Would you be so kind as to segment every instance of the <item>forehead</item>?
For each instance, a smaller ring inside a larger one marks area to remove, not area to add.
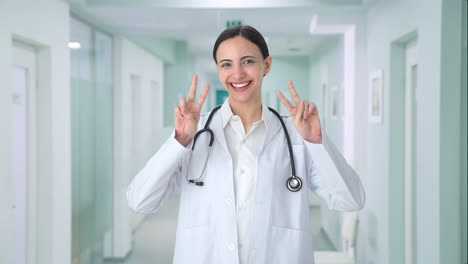
[[[218,60],[225,59],[230,59],[238,57],[249,56],[262,57],[261,52],[259,47],[255,44],[249,40],[242,36],[235,36],[237,37],[226,39],[220,44],[216,53]]]

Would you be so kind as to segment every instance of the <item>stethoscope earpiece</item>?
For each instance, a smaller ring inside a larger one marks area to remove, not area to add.
[[[286,182],[287,187],[290,191],[295,192],[299,191],[302,187],[302,180],[298,177],[294,176],[290,176],[292,177],[288,178],[287,183]]]

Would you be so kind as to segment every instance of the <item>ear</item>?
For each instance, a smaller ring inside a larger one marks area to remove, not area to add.
[[[269,56],[264,60],[264,76],[269,73],[270,70],[272,65],[272,58],[273,57]]]

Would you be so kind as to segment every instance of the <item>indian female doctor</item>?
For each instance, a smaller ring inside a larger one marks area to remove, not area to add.
[[[208,83],[196,97],[197,75],[193,77],[187,98],[180,98],[179,105],[175,109],[175,131],[134,178],[126,193],[129,206],[138,213],[155,213],[171,193],[180,192],[180,202],[173,264],[314,264],[314,256],[309,207],[308,188],[325,200],[330,209],[345,211],[360,210],[365,204],[365,195],[360,179],[322,130],[317,109],[313,103],[301,99],[290,80],[287,84],[293,100],[289,101],[279,90],[276,94],[291,116],[280,116],[263,103],[261,93],[263,79],[267,77],[272,67],[272,61],[265,39],[256,29],[250,26],[236,26],[225,29],[219,36],[214,44],[213,55],[220,80],[229,95],[221,106],[204,115],[200,113],[209,90]],[[329,179],[334,176],[341,178],[346,188],[339,191]]]

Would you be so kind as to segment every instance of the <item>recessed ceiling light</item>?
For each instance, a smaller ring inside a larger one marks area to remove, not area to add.
[[[69,48],[72,49],[80,49],[81,46],[79,42],[69,42],[68,45]]]

